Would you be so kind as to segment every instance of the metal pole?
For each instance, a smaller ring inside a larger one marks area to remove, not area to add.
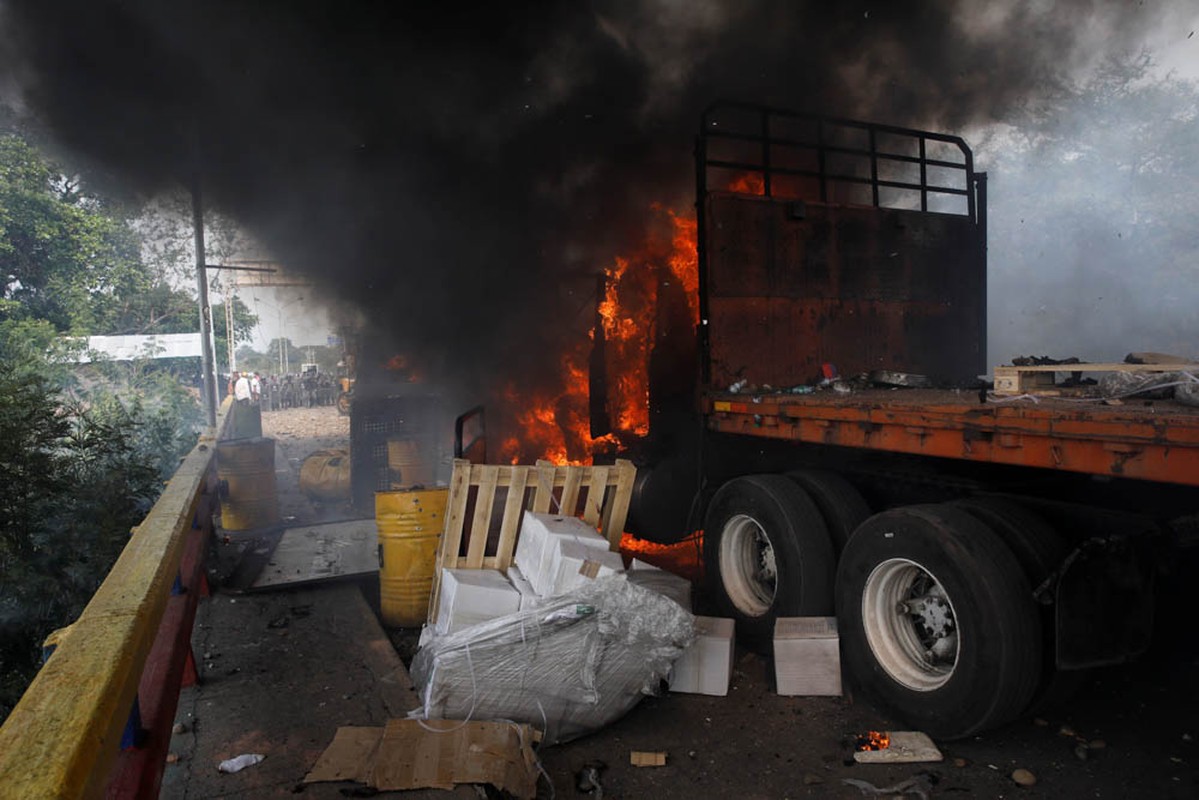
[[[282,330],[282,310],[276,305],[278,320],[277,340],[279,348],[279,366],[280,376],[286,375],[286,371],[284,367],[284,356]]]
[[[214,361],[211,336],[212,325],[207,286],[203,216],[199,175],[197,170],[192,187],[193,215],[198,301],[201,328],[203,380],[204,384],[204,405],[208,427],[216,427],[216,381],[214,371]]]
[[[235,296],[235,290],[231,287],[226,295],[225,304],[226,329],[227,337],[227,350],[229,369],[231,372],[237,369],[235,350],[234,327],[234,319],[233,308]]]

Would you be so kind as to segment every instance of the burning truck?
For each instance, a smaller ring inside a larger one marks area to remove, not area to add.
[[[603,462],[617,453],[639,464],[629,529],[644,539],[668,544],[701,531],[708,594],[750,645],[768,646],[777,617],[837,614],[845,666],[857,684],[909,722],[940,738],[961,738],[1008,721],[1071,683],[1069,673],[1129,660],[1147,649],[1154,613],[1155,554],[1193,529],[1199,504],[1199,413],[1180,404],[1104,404],[1046,397],[1030,402],[992,396],[978,377],[986,373],[986,174],[975,170],[971,150],[959,136],[734,104],[719,104],[705,112],[696,145],[696,217],[656,210],[673,231],[659,253],[634,266],[619,260],[601,283],[591,353],[568,354],[563,368],[574,383],[590,384],[589,428],[575,434]]]

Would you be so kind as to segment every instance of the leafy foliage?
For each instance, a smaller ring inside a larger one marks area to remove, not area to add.
[[[5,718],[40,664],[40,644],[46,635],[77,617],[178,463],[178,458],[194,444],[201,417],[195,396],[166,368],[153,362],[109,362],[74,368],[67,356],[79,345],[61,334],[188,331],[196,328],[196,303],[186,292],[174,289],[143,263],[139,238],[115,208],[87,192],[79,179],[50,162],[18,135],[0,133],[0,423],[0,719]]]

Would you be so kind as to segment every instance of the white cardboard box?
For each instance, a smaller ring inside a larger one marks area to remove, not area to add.
[[[794,617],[776,619],[774,634],[774,661],[778,695],[837,696],[842,694],[839,643],[836,617]]]
[[[696,639],[675,662],[668,679],[670,691],[721,696],[728,694],[734,654],[734,637],[735,625],[733,619],[695,616]]]
[[[559,595],[584,585],[590,580],[611,575],[623,573],[623,560],[619,553],[608,550],[606,540],[601,547],[594,547],[589,542],[567,539],[559,539],[552,543],[555,545],[550,570],[549,596]]]
[[[536,593],[527,579],[516,565],[512,565],[508,569],[507,575],[510,582],[517,590],[520,594],[520,601],[519,610],[524,610],[533,606],[541,599]]]
[[[452,633],[465,627],[518,611],[520,606],[521,595],[502,573],[497,570],[442,568],[441,591],[436,629],[438,634]]]
[[[690,581],[682,577],[640,561],[634,558],[627,573],[628,580],[652,590],[673,600],[688,611],[692,610],[691,590],[692,586]]]
[[[551,595],[554,561],[557,550],[556,542],[561,540],[578,541],[598,549],[608,550],[608,542],[597,530],[580,519],[569,516],[525,512],[513,560],[538,595],[545,596]]]

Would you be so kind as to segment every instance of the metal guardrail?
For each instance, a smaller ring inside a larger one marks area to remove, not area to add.
[[[176,704],[184,653],[190,655],[190,635],[197,587],[180,580],[181,563],[188,563],[193,582],[200,579],[203,541],[209,530],[216,445],[231,416],[227,400],[215,426],[204,434],[184,460],[143,522],[138,526],[110,572],[0,729],[0,798],[74,798],[116,793],[121,796],[156,796],[162,765],[148,782],[143,774],[155,748],[139,759],[125,758],[121,740],[136,700],[150,687],[171,696],[142,699],[143,716],[147,702],[167,708],[166,737]]]

